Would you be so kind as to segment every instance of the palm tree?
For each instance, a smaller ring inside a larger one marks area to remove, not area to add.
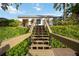
[[[73,5],[67,10],[73,13],[74,14],[79,14],[79,3],[77,3]]]
[[[66,19],[67,15],[67,8],[71,5],[67,3],[55,3],[54,6],[55,9],[61,11],[63,8],[64,12],[63,10],[64,16],[63,14],[64,21]]]
[[[77,4],[71,5],[73,6],[69,8],[68,11],[70,13],[72,13],[72,15],[75,15],[78,22],[79,22],[79,3],[75,3]]]

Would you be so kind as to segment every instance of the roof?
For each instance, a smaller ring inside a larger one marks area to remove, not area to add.
[[[53,16],[49,15],[38,15],[34,16],[20,16],[17,18],[53,18]]]

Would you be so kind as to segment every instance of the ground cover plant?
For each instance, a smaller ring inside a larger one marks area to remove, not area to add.
[[[0,40],[2,41],[6,39],[14,37],[27,33],[29,29],[28,28],[16,27],[0,27]]]
[[[64,25],[66,26],[60,25],[62,26],[51,26],[52,32],[58,34],[68,37],[79,40],[79,25]]]
[[[53,37],[52,42],[51,44],[53,48],[66,48],[66,46],[61,42],[54,38]]]
[[[28,52],[29,41],[30,42],[27,38],[26,40],[25,40],[19,44],[14,47],[10,49],[6,52],[6,56],[23,56],[27,54]]]

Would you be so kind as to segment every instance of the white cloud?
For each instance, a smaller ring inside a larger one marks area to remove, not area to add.
[[[42,10],[42,9],[38,3],[37,3],[35,7],[33,8],[36,9],[38,11]]]
[[[11,6],[9,6],[7,12],[14,14],[18,14],[16,13],[22,14],[23,12],[19,10],[18,10],[15,8]]]
[[[20,14],[22,15],[27,12],[23,10],[18,10],[14,7],[12,6],[8,6],[8,10],[2,12],[6,12],[12,14],[18,14],[19,15]],[[1,8],[2,4],[0,2],[0,11],[4,10]]]
[[[8,6],[8,10],[5,11],[9,13],[15,14],[20,13],[18,14],[22,14],[26,11],[22,11],[18,10],[12,6]],[[1,9],[2,4],[0,2],[0,10],[2,10],[2,7]]]
[[[15,7],[14,9],[12,6],[9,6],[7,11],[10,13],[14,13],[18,12]]]
[[[18,10],[12,6],[8,6],[8,8],[7,12],[15,14],[18,13],[22,14],[22,11]],[[3,5],[0,3],[0,10],[2,10],[1,6]]]
[[[33,7],[38,11],[42,10],[42,8],[38,7]]]
[[[0,8],[2,6],[0,2]]]

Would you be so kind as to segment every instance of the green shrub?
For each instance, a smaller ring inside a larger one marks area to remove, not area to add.
[[[14,27],[19,26],[20,22],[19,20],[9,19],[4,18],[0,18],[0,26],[9,26]]]
[[[12,19],[13,20],[9,20],[9,22],[8,26],[10,26],[14,27],[19,26],[20,22],[20,21]]]
[[[4,40],[10,38],[21,35],[22,34],[23,34],[27,33],[29,29],[27,28],[15,27],[0,27],[0,40]]]
[[[9,22],[8,19],[4,18],[0,18],[0,26],[8,26]]]
[[[27,48],[29,45],[28,46],[29,42],[28,40],[24,40],[24,41],[12,48],[8,50],[7,49],[6,56],[23,56],[27,54],[28,52],[28,48]]]
[[[66,48],[66,46],[56,39],[54,37],[52,40],[52,44],[51,42],[53,48]]]
[[[67,25],[63,26],[53,26],[51,27],[52,31],[53,32],[57,34],[58,34],[69,37],[74,39],[78,39],[79,41],[79,25]]]
[[[53,22],[54,25],[77,25],[79,22],[77,21],[79,20],[74,17],[75,16],[70,16],[72,17],[69,17],[64,20],[58,19],[54,19]]]

